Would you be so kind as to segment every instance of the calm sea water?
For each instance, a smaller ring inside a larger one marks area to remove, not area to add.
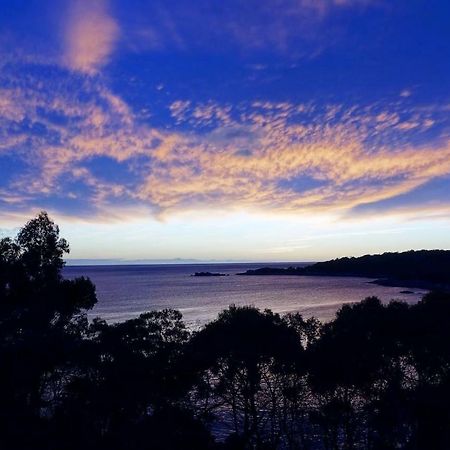
[[[167,308],[173,308],[181,311],[186,322],[191,327],[200,326],[215,318],[219,312],[231,304],[242,305],[252,305],[262,309],[269,308],[278,313],[299,311],[306,317],[314,316],[323,321],[330,320],[341,305],[358,301],[368,296],[377,295],[384,303],[394,298],[414,303],[418,301],[426,291],[416,289],[413,294],[400,294],[401,288],[380,286],[368,283],[371,279],[343,277],[256,276],[237,276],[236,273],[265,266],[286,268],[287,264],[197,264],[175,265],[127,265],[105,266],[67,266],[64,270],[64,275],[68,278],[88,275],[95,284],[97,289],[98,303],[89,314],[90,318],[99,316],[111,322],[120,321],[135,317],[146,311]],[[201,271],[219,272],[230,275],[223,277],[191,277],[190,274]]]

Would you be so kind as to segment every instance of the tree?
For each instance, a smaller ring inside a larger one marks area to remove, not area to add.
[[[0,395],[3,401],[0,410],[0,437],[10,441],[8,445],[16,444],[18,448],[23,447],[22,439],[28,438],[33,439],[33,433],[24,434],[21,430],[27,425],[38,432],[43,429],[42,418],[49,412],[51,395],[49,383],[61,385],[70,373],[68,367],[74,348],[78,345],[87,329],[86,310],[92,308],[96,302],[95,286],[87,279],[64,280],[61,272],[64,265],[63,256],[70,251],[67,241],[59,237],[59,229],[44,211],[27,223],[14,239],[4,238],[0,242]],[[56,369],[64,366],[64,374]]]
[[[262,312],[255,308],[231,306],[219,315],[218,319],[208,324],[192,338],[189,347],[191,362],[199,375],[194,396],[194,400],[204,415],[218,413],[228,422],[232,431],[242,437],[245,447],[260,446],[266,441],[276,446],[280,441],[281,427],[280,421],[283,417],[283,391],[291,385],[287,380],[290,374],[295,373],[303,354],[303,350],[299,337],[294,328],[288,326],[279,315],[267,310]]]
[[[83,311],[92,308],[96,302],[95,289],[92,283],[84,278],[80,278],[73,280],[63,280],[61,271],[64,265],[63,255],[69,252],[69,247],[67,241],[59,237],[59,229],[49,217],[46,212],[41,212],[36,218],[29,221],[19,232],[15,239],[5,238],[0,241],[0,266],[1,270],[0,301],[0,321],[5,322],[10,318],[15,320],[23,319],[29,327],[39,327],[43,329],[59,325],[64,326]]]
[[[430,292],[416,305],[411,308],[408,333],[406,339],[412,364],[417,378],[417,382],[412,401],[411,408],[415,415],[415,423],[412,441],[414,448],[430,448],[441,450],[450,448],[450,329],[449,325],[450,313],[450,292]]]
[[[403,427],[408,411],[406,384],[407,380],[406,372],[407,368],[405,359],[407,352],[405,341],[408,327],[409,307],[406,303],[392,302],[385,307],[377,297],[370,297],[357,304],[343,306],[338,312],[335,320],[324,325],[320,338],[309,348],[311,386],[321,400],[317,418],[322,426],[324,435],[333,436],[330,440],[337,446],[336,438],[342,434],[345,448],[354,448],[358,439],[362,439],[363,435],[367,435],[368,446],[376,448],[393,448],[397,445],[404,445],[408,438],[408,433]]]

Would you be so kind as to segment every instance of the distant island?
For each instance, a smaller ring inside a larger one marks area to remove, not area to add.
[[[227,276],[229,275],[221,273],[205,272],[196,272],[190,276],[199,277],[216,277]]]
[[[360,257],[345,257],[317,263],[302,267],[273,268],[265,267],[236,274],[251,276],[282,275],[315,276],[347,276],[375,278],[374,283],[387,286],[399,286],[450,290],[450,250],[422,250],[416,251],[412,250],[404,252],[391,252],[373,255],[367,255]]]

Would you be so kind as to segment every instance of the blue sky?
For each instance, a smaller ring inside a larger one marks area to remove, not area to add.
[[[0,10],[0,233],[6,236],[41,209],[49,211],[71,243],[73,258],[268,260],[314,260],[346,255],[414,248],[450,248],[450,194],[450,5],[447,1],[329,0],[168,1],[118,0],[2,0]]]

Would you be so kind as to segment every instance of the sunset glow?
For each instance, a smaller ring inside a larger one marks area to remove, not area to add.
[[[447,23],[450,7],[446,1],[328,0],[172,1],[4,0],[0,6],[0,234],[9,236],[28,218],[45,209],[61,225],[62,233],[71,243],[71,259],[170,260],[174,258],[209,260],[301,261],[413,248],[450,248],[450,30]]]

